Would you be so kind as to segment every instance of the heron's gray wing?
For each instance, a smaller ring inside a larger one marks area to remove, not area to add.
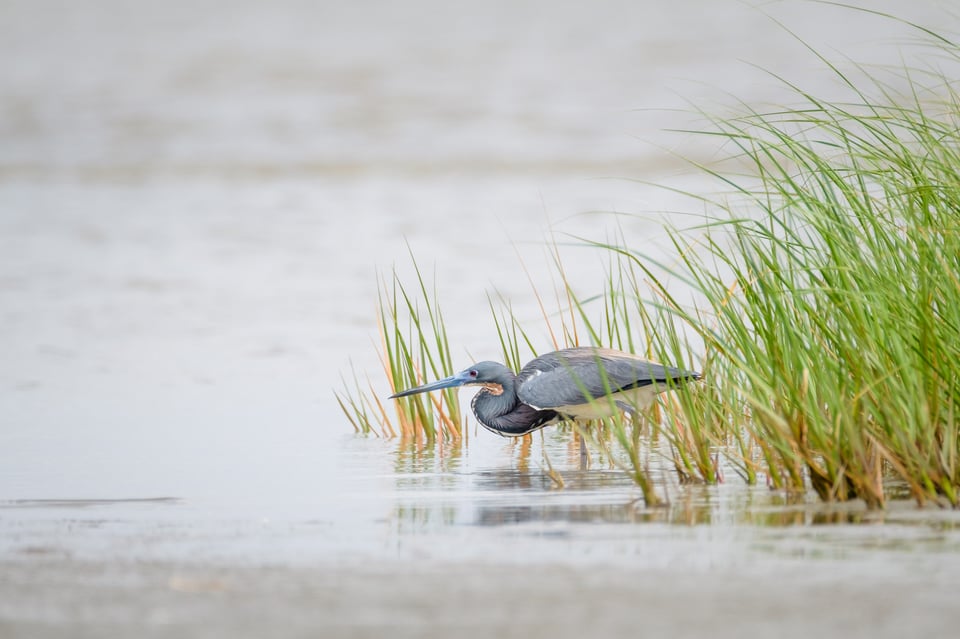
[[[607,349],[575,348],[547,354],[532,361],[524,367],[518,376],[518,397],[523,403],[542,409],[586,404],[592,399],[605,396],[608,391],[622,391],[658,383],[665,383],[668,379],[679,380],[696,376],[695,374],[643,360],[637,356]]]

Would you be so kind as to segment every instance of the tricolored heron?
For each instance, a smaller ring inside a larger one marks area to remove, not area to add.
[[[700,378],[699,373],[666,366],[648,361],[632,354],[606,348],[580,347],[551,352],[531,361],[517,374],[502,364],[490,361],[479,362],[461,372],[447,378],[396,393],[393,398],[464,385],[478,385],[482,387],[472,400],[471,407],[478,421],[487,429],[503,436],[518,437],[564,419],[587,420],[608,417],[621,410],[630,412],[642,409],[651,404],[656,394],[685,382]]]

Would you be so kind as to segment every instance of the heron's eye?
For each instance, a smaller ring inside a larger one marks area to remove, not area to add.
[[[479,373],[475,370],[470,370],[469,373],[468,373],[471,378],[476,378],[478,374]]]

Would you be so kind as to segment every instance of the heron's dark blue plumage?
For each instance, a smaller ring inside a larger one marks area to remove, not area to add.
[[[552,352],[531,360],[517,375],[503,364],[489,361],[480,362],[451,377],[397,393],[392,398],[461,385],[480,385],[483,389],[472,399],[471,408],[481,424],[492,431],[505,436],[520,436],[562,419],[591,419],[610,415],[616,411],[642,408],[651,402],[656,394],[680,383],[699,378],[698,373],[665,366],[647,361],[635,355],[610,349],[583,347]]]

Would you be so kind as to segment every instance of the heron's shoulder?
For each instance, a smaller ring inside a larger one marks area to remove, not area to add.
[[[585,401],[584,388],[592,393],[600,377],[598,363],[605,368],[609,366],[608,353],[614,355],[617,351],[587,347],[579,347],[550,352],[538,357],[526,364],[517,376],[518,382],[517,391],[519,399],[524,403],[543,409],[559,406],[576,404]]]
[[[582,365],[596,366],[598,362],[629,362],[635,364],[645,364],[649,362],[640,356],[612,349],[599,347],[575,347],[547,353],[536,358],[524,366],[519,375],[522,378],[531,377],[539,373],[549,372],[559,368],[569,369]]]

